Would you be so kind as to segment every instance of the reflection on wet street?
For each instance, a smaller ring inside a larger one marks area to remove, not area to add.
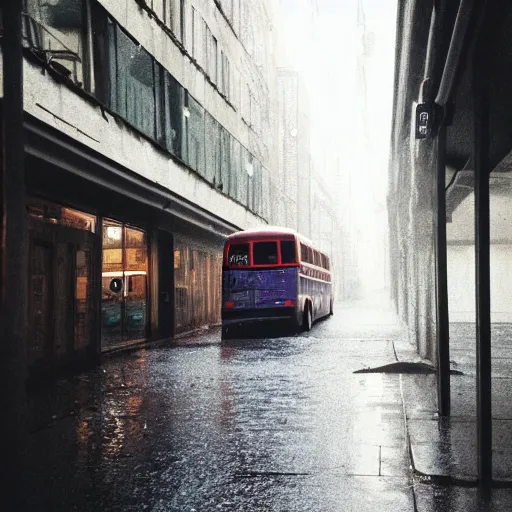
[[[405,438],[405,428],[399,376],[382,374],[352,374],[356,370],[396,361],[392,341],[401,334],[389,316],[356,316],[349,309],[317,324],[309,334],[284,338],[231,340],[220,344],[220,333],[204,335],[219,337],[218,343],[170,348],[160,347],[108,359],[96,369],[32,392],[31,494],[34,502],[31,510],[216,511],[413,511],[414,505]],[[431,485],[427,490],[418,488],[419,497],[431,491]],[[434,508],[428,507],[417,510],[450,510]]]

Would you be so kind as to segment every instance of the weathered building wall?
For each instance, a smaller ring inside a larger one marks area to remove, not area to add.
[[[200,105],[253,155],[257,162],[251,170],[261,183],[257,184],[259,196],[269,189],[270,166],[275,164],[275,126],[270,114],[275,104],[275,66],[272,55],[272,22],[265,3],[243,1],[236,11],[224,16],[213,1],[185,2],[184,35],[179,34],[178,41],[169,36],[168,28],[175,29],[176,21],[166,23],[165,17],[151,16],[134,1],[117,2],[104,0],[101,3],[108,13],[116,21],[187,90]],[[78,95],[65,84],[54,80],[48,75],[41,74],[39,66],[25,62],[25,109],[36,117],[134,171],[221,216],[230,210],[230,220],[244,228],[262,223],[242,206],[235,205],[223,194],[212,188],[189,169],[183,167],[153,144],[97,106]],[[215,72],[207,57],[207,32],[216,39]],[[89,86],[83,85],[94,97],[99,79],[90,67]],[[269,215],[270,203],[249,208],[258,211],[259,216]],[[227,77],[225,82],[221,81],[224,73]],[[255,180],[248,179],[248,187]]]
[[[263,221],[242,205],[234,203],[231,199],[217,191],[190,169],[178,163],[146,139],[108,113],[95,106],[61,84],[57,83],[49,77],[42,75],[40,69],[29,63],[25,63],[25,110],[41,120],[65,133],[71,137],[146,178],[161,185],[223,218],[229,213],[229,221],[244,228],[261,225]]]
[[[392,295],[400,318],[408,328],[409,338],[417,347],[421,356],[435,360],[435,305],[434,215],[433,211],[436,161],[436,140],[415,141],[412,122],[414,110],[424,75],[424,66],[428,34],[428,25],[416,23],[416,18],[430,19],[431,6],[426,5],[418,7],[414,0],[401,2],[398,12],[398,24],[393,123],[388,202],[391,277]]]
[[[26,197],[29,249],[28,268],[23,269],[29,284],[27,353],[31,368],[45,370],[77,360],[95,358],[103,351],[157,339],[172,339],[175,334],[220,321],[220,262],[224,237],[234,231],[266,224],[272,218],[271,181],[277,167],[276,86],[274,7],[269,0],[218,1],[196,0],[71,0],[49,3],[39,0],[26,0],[24,7],[24,80]]]

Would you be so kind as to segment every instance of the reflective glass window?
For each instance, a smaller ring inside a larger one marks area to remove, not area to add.
[[[154,91],[155,87],[154,71],[153,66],[154,62],[150,54],[143,48],[135,43],[120,27],[115,25],[115,40],[109,40],[115,46],[109,48],[110,68],[111,72],[115,67],[115,76],[110,75],[110,107],[126,119],[135,127],[152,138],[156,138],[155,128],[156,114],[155,95]]]
[[[102,346],[106,346],[134,339],[140,339],[146,337],[147,321],[147,260],[148,254],[146,232],[140,229],[128,226],[106,218],[103,222],[102,306]]]

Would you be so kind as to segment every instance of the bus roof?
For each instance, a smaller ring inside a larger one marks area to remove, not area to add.
[[[301,241],[312,247],[314,247],[313,243],[294,229],[276,226],[266,226],[261,228],[255,228],[237,232],[228,236],[226,240],[230,242],[238,240],[258,239],[265,238],[276,238],[284,236],[297,238]]]

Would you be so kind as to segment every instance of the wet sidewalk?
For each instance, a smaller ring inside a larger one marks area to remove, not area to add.
[[[437,414],[437,404],[435,375],[402,375],[408,429],[411,443],[414,467],[417,471],[425,474],[451,478],[469,485],[475,482],[477,477],[476,454],[476,381],[475,324],[450,324],[451,368],[463,374],[451,376],[451,391],[452,413],[450,419],[438,419]],[[512,483],[512,385],[512,324],[494,324],[492,330],[492,385],[493,429],[493,473],[495,481]]]
[[[399,373],[402,398],[406,419],[406,430],[410,461],[414,483],[416,507],[418,511],[437,510],[441,511],[460,510],[475,512],[482,510],[503,511],[512,510],[512,363],[512,324],[492,324],[492,387],[493,429],[493,476],[496,483],[490,500],[481,498],[477,484],[476,393],[476,365],[475,324],[451,323],[450,329],[451,390],[452,416],[446,420],[437,415],[437,399],[436,376],[433,365],[428,360],[422,360],[409,342],[404,331],[396,332],[393,342],[395,360],[363,371],[393,373]],[[395,318],[389,310],[381,308],[381,312],[388,311],[388,324]],[[364,305],[359,312],[364,315]]]

